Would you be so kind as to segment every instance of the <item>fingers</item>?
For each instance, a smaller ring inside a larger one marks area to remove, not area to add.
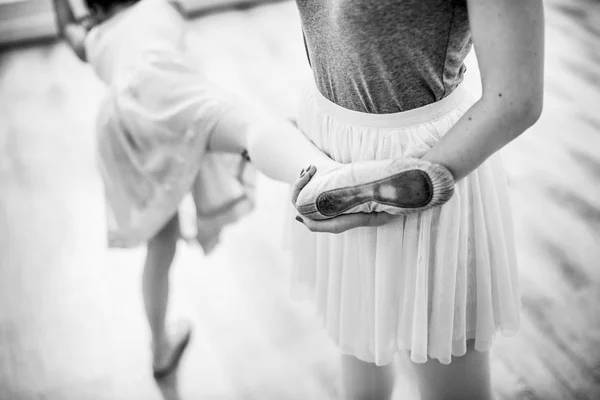
[[[316,221],[306,218],[302,218],[303,224],[312,232],[321,232],[338,234],[361,226],[369,226],[369,224],[372,219],[368,214],[360,213],[362,214],[353,214],[345,215],[331,219],[322,221]]]
[[[332,219],[321,221],[316,221],[305,217],[297,216],[295,219],[302,223],[312,232],[340,233],[359,227],[375,227],[384,225],[400,217],[382,212],[380,213],[360,213],[343,215]]]
[[[310,180],[317,170],[315,166],[309,165],[308,167],[302,170],[300,176],[293,185],[292,188],[291,202],[295,207],[299,194],[304,187]]]
[[[332,220],[319,221],[315,221],[307,218],[298,216],[296,220],[302,223],[312,232],[341,233],[351,228],[353,222],[347,219],[346,216],[336,218]]]
[[[393,215],[388,213],[382,212],[378,213],[373,213],[369,214],[371,218],[369,222],[370,226],[381,226],[386,224],[399,218],[401,216]]]

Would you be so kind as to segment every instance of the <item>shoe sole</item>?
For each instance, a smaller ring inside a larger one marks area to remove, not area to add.
[[[428,173],[418,169],[401,172],[376,181],[370,182],[360,185],[334,189],[320,194],[315,201],[318,212],[327,218],[334,218],[362,204],[370,202],[402,209],[415,209],[428,205],[433,198],[434,188]]]

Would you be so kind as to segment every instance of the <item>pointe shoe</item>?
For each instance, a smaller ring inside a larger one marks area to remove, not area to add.
[[[296,208],[300,214],[314,220],[323,220],[333,218],[343,214],[381,212],[385,212],[395,215],[403,215],[424,211],[430,208],[444,204],[452,197],[454,190],[454,181],[450,172],[444,166],[413,158],[394,159],[360,162],[345,164],[321,176],[314,176],[301,191],[296,202]]]
[[[175,328],[172,339],[173,345],[171,352],[165,364],[161,366],[153,365],[153,375],[155,380],[159,381],[168,377],[176,370],[189,343],[191,338],[191,325],[186,321],[180,321]]]

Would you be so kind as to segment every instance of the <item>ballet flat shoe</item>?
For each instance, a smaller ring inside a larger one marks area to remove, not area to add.
[[[454,181],[451,173],[444,166],[413,158],[398,158],[394,159],[359,162],[345,164],[321,176],[317,175],[310,180],[301,191],[296,202],[296,208],[301,215],[314,220],[323,220],[333,218],[343,214],[381,212],[385,212],[395,215],[404,215],[424,211],[430,208],[444,204],[452,197],[454,189]]]
[[[156,381],[160,381],[172,375],[177,368],[185,351],[187,348],[191,338],[192,329],[190,324],[186,321],[181,321],[178,325],[174,337],[174,345],[172,352],[166,365],[161,367],[153,366],[153,376]]]

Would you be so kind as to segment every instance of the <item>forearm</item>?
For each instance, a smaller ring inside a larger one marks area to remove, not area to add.
[[[544,54],[544,28],[543,5],[542,0],[468,0],[470,25],[481,72],[483,95],[433,148],[423,159],[446,166],[458,181],[473,171],[490,156],[522,133],[536,121],[541,112],[543,100]]]
[[[435,163],[443,165],[448,168],[457,182],[469,174],[482,164],[486,159],[512,141],[535,123],[541,111],[541,105],[535,104],[517,103],[517,107],[511,99],[502,100],[502,96],[497,96],[496,100],[493,96],[485,96],[473,105],[463,116],[422,159]]]

